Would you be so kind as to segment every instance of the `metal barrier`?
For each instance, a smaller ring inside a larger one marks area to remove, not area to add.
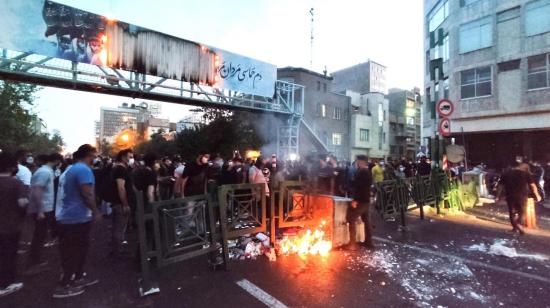
[[[395,179],[381,182],[376,184],[376,207],[379,211],[383,220],[389,216],[393,216],[399,212],[400,214],[401,226],[406,227],[405,214],[409,200],[409,192],[407,188],[407,183],[401,179]]]
[[[227,239],[233,239],[248,234],[263,232],[267,232],[266,212],[267,214],[266,197],[266,190],[264,184],[231,184],[218,187],[218,201],[220,205],[220,217],[222,224],[223,232],[227,234]]]
[[[228,256],[226,244],[228,234],[216,228],[217,218],[222,216],[219,207],[210,195],[202,195],[145,204],[142,191],[137,191],[136,195],[137,203],[137,218],[140,260],[142,275],[140,290],[141,297],[161,291],[152,279],[152,268],[160,269],[168,265],[198,256],[210,253],[212,262],[224,261],[221,263],[227,270]],[[219,251],[223,247],[223,260],[219,260],[215,253]]]

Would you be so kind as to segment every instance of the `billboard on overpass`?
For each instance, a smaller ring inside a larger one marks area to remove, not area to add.
[[[268,97],[273,97],[276,78],[276,67],[271,64],[148,29],[95,14],[51,1],[37,0],[0,0],[0,13],[2,17],[0,37],[0,48],[32,53],[84,63],[126,70],[166,78],[208,85],[217,88]]]

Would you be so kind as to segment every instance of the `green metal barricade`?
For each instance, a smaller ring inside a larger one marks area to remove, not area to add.
[[[210,254],[211,260],[215,264],[221,260],[226,269],[228,262],[226,245],[227,237],[223,230],[216,228],[218,218],[221,213],[219,208],[211,195],[202,195],[157,202],[149,204],[144,202],[143,193],[139,191],[136,193],[137,205],[137,219],[141,270],[142,277],[140,289],[140,294],[144,296],[160,291],[153,280],[152,275],[154,270],[195,257],[206,254]],[[216,255],[221,247],[224,251],[222,260]]]

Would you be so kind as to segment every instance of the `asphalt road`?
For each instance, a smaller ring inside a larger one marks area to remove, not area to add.
[[[106,255],[109,236],[109,222],[105,221],[95,227],[93,247],[87,272],[101,280],[100,284],[90,288],[81,296],[58,301],[51,297],[59,274],[56,247],[45,248],[45,256],[51,263],[51,269],[33,277],[22,277],[26,287],[20,292],[1,299],[0,307],[266,307],[508,307],[549,307],[550,269],[550,234],[543,231],[517,238],[506,232],[508,226],[466,217],[434,217],[421,221],[412,213],[409,217],[409,231],[398,232],[397,224],[374,219],[377,250],[373,252],[365,251],[351,252],[335,250],[326,258],[316,257],[280,256],[275,263],[262,256],[256,260],[232,261],[230,270],[213,272],[208,268],[206,258],[200,257],[164,269],[159,278],[161,294],[143,298],[138,298],[136,265],[132,260],[112,262]],[[21,263],[26,255],[21,255]]]

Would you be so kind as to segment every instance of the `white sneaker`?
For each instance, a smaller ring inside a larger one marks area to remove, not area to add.
[[[12,283],[7,287],[3,289],[0,289],[0,297],[3,297],[16,292],[22,289],[23,287],[23,283]]]

